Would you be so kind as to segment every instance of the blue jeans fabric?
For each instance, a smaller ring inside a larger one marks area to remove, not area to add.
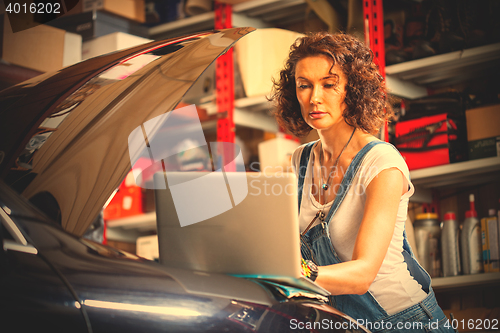
[[[362,295],[338,295],[329,297],[331,305],[363,324],[373,332],[453,332],[452,328],[448,328],[443,326],[448,320],[438,305],[431,287],[431,279],[429,275],[417,262],[407,240],[406,233],[404,233],[403,250],[403,256],[411,275],[422,285],[423,289],[428,295],[424,300],[396,314],[390,315],[386,312],[369,291]],[[380,141],[371,141],[353,159],[345,174],[331,208],[324,222],[311,228],[306,234],[301,236],[301,253],[303,258],[311,260],[319,266],[336,264],[341,262],[331,242],[328,225],[344,198],[350,187],[352,180],[355,176],[367,152],[377,144],[385,144]],[[311,149],[314,143],[310,143],[303,150],[300,163],[298,185],[299,211],[301,202],[304,180]]]

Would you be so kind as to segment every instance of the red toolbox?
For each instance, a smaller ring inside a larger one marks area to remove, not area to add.
[[[398,122],[395,127],[395,144],[401,154],[405,159],[410,170],[435,166],[467,160],[467,156],[466,133],[463,128],[465,122],[459,117],[455,117],[447,113],[444,113]]]
[[[105,221],[134,215],[143,214],[143,189],[135,184],[132,171],[130,171],[126,178],[120,185],[115,195],[108,205],[104,210],[103,215]]]
[[[148,159],[140,158],[134,165],[132,169],[127,175],[119,187],[115,195],[104,210],[104,220],[116,219],[144,213],[154,209],[153,194],[151,187],[144,184],[152,182],[154,173],[160,171],[161,165],[158,163],[152,165]],[[134,176],[134,170],[137,175]],[[137,176],[137,180],[133,177]],[[136,182],[139,182],[139,187]]]
[[[467,139],[467,129],[465,115],[465,107],[469,98],[464,94],[453,92],[447,92],[439,94],[427,96],[419,99],[402,101],[402,113],[399,120],[396,124],[392,141],[405,159],[410,170],[418,169],[468,160]]]

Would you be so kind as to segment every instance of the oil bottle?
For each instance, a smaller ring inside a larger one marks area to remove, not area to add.
[[[469,198],[470,208],[465,214],[465,219],[463,223],[460,237],[461,241],[460,243],[462,258],[462,266],[463,274],[474,274],[483,272],[482,251],[481,229],[480,222],[477,217],[477,213],[475,209],[474,195],[470,194]]]
[[[447,212],[444,217],[441,234],[442,257],[443,277],[460,275],[461,271],[459,240],[459,225],[454,212]]]

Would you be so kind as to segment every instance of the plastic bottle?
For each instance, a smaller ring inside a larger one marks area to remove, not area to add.
[[[459,240],[459,223],[457,222],[455,213],[451,212],[447,212],[444,217],[441,234],[442,257],[443,277],[460,275],[461,271]]]
[[[470,194],[469,198],[470,206],[470,210],[466,211],[465,215],[465,219],[462,226],[460,248],[461,246],[462,262],[462,266],[463,274],[474,274],[483,272],[481,229],[480,222],[477,217],[477,213],[475,209],[474,195]]]
[[[488,217],[481,219],[481,223],[482,233],[484,238],[483,245],[483,264],[485,272],[500,272],[500,251],[499,236],[498,232],[499,228],[497,216],[497,211],[494,209],[488,209]]]
[[[419,262],[431,277],[439,277],[441,272],[441,268],[440,264],[441,260],[440,249],[440,234],[441,232],[439,219],[437,214],[433,213],[421,213],[423,214],[418,214],[414,222],[414,232]]]

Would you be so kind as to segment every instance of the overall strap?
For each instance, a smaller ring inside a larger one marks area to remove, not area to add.
[[[308,162],[310,157],[311,150],[314,145],[317,141],[313,141],[306,144],[303,149],[300,160],[298,174],[298,209],[300,213],[300,211],[302,196],[303,187],[307,169]]]
[[[325,220],[328,225],[348,192],[351,185],[353,179],[361,165],[365,156],[375,145],[380,144],[388,144],[384,142],[376,140],[378,141],[372,141],[367,144],[359,151],[351,162],[345,174],[339,187],[339,190]]]

